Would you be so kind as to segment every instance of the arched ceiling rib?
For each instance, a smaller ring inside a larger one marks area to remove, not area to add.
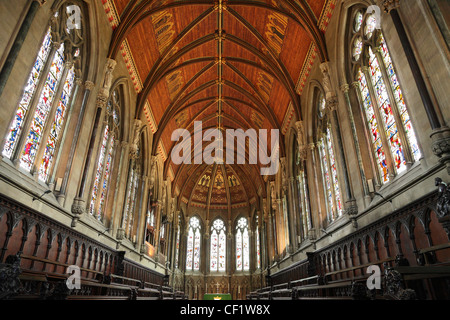
[[[315,45],[319,59],[324,62],[328,60],[323,32],[319,29],[319,19],[329,0],[108,0],[113,2],[121,21],[113,31],[108,57],[115,60],[125,40],[129,47],[142,85],[137,101],[136,114],[140,115],[148,105],[157,128],[154,134],[152,155],[156,155],[161,143],[168,156],[164,168],[165,179],[171,171],[173,182],[172,191],[178,190],[181,199],[187,193],[189,202],[200,174],[207,172],[221,172],[225,175],[232,173],[241,184],[251,183],[244,191],[246,202],[257,196],[257,190],[264,190],[264,180],[259,171],[261,164],[249,164],[249,151],[245,148],[246,165],[176,165],[171,161],[170,154],[176,143],[170,140],[173,130],[181,128],[193,133],[195,121],[202,121],[204,125],[202,132],[215,127],[234,129],[277,129],[281,132],[285,117],[292,109],[297,119],[301,119],[300,99],[296,92],[296,86],[310,46]],[[228,209],[233,205],[229,186],[227,190]],[[285,148],[281,137],[280,142],[280,155],[284,156]],[[208,198],[209,202],[214,189],[210,188]]]

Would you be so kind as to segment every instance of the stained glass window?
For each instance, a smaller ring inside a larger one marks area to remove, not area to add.
[[[179,253],[180,245],[181,229],[181,225],[180,218],[178,215],[178,223],[176,237],[175,255],[175,268],[178,268],[179,262]]]
[[[374,31],[375,31],[377,23],[377,19],[375,14],[374,14],[367,16],[366,24],[364,29],[364,33],[366,38],[369,39],[372,37]]]
[[[255,220],[256,228],[256,256],[257,262],[256,260],[257,266],[257,268],[261,268],[261,260],[260,241],[260,235],[259,220],[259,216],[256,216],[256,222]]]
[[[201,239],[200,226],[200,220],[196,217],[192,217],[189,222],[188,236],[187,243],[186,267],[187,270],[199,270],[200,266],[200,243]]]
[[[44,155],[40,166],[39,173],[39,178],[43,181],[47,181],[48,177],[49,171],[53,162],[57,144],[61,136],[65,117],[72,92],[74,84],[75,79],[75,75],[74,66],[68,71],[68,75],[66,78],[61,96],[59,100],[53,122],[51,128],[49,136],[45,149]]]
[[[18,106],[18,107],[8,134],[6,138],[6,142],[3,148],[2,154],[7,158],[11,158],[20,136],[23,126],[25,118],[30,107],[31,100],[35,93],[38,84],[41,78],[42,72],[47,62],[52,44],[51,28],[49,28],[45,36],[30,74],[27,82],[25,86],[23,94]]]
[[[359,65],[356,69],[356,76],[358,81],[361,100],[370,133],[370,137],[377,167],[380,174],[382,183],[388,182],[391,176],[405,171],[407,167],[407,158],[416,161],[420,159],[421,154],[404,98],[389,52],[385,39],[381,31],[376,31],[376,16],[372,14],[361,20],[360,16],[355,17],[355,24],[361,23],[360,29],[354,29],[354,43],[352,57]],[[409,146],[411,153],[405,151],[405,146]],[[389,172],[390,164],[392,167],[394,172]],[[365,52],[364,59],[360,56]],[[362,35],[367,40],[363,42]],[[406,137],[403,142],[401,137]],[[392,164],[388,163],[392,158]],[[375,45],[380,48],[375,49]],[[365,51],[364,46],[368,47]]]
[[[312,227],[310,219],[310,213],[309,196],[307,186],[307,181],[305,172],[304,171],[300,171],[298,178],[298,185],[300,196],[301,218],[302,220],[303,234],[305,238],[308,234],[308,232],[311,228]]]
[[[363,21],[363,15],[361,11],[358,11],[356,14],[355,18],[354,27],[354,31],[357,32],[361,30],[361,28]]]
[[[353,45],[353,49],[352,54],[355,61],[358,61],[361,55],[363,47],[363,41],[361,37],[357,37],[355,40]]]
[[[226,231],[224,222],[220,219],[216,219],[213,223],[211,229],[211,235],[210,265],[210,271],[225,271],[226,267]]]
[[[331,128],[327,127],[326,131],[320,141],[319,153],[320,153],[324,187],[328,211],[328,219],[332,221],[341,216],[343,208],[342,205],[340,189],[339,185],[338,174]],[[305,224],[311,222],[305,219]],[[322,95],[318,98],[324,99]],[[306,186],[304,182],[301,185]],[[305,229],[305,236],[307,233]]]
[[[19,163],[20,167],[32,173],[36,173],[39,180],[46,183],[50,182],[50,174],[55,161],[56,152],[61,140],[64,131],[65,121],[72,98],[75,79],[75,67],[73,67],[73,60],[78,59],[81,51],[74,40],[74,52],[68,52],[64,45],[53,42],[52,30],[49,26],[45,35],[20,99],[2,150],[3,156]],[[72,40],[81,39],[82,33],[77,33]],[[55,13],[54,18],[61,19],[59,13]],[[64,21],[58,21],[60,25]],[[67,35],[62,34],[61,38]]]
[[[320,154],[322,162],[321,161],[322,167],[322,171],[325,188],[325,192],[328,210],[328,215],[331,220],[332,214],[329,213],[331,213],[333,208],[333,202],[332,185],[330,173],[329,171],[327,155],[326,150],[324,145],[323,147],[323,142],[322,140],[322,144],[320,147]]]
[[[104,209],[109,189],[113,158],[114,158],[116,141],[118,136],[120,121],[120,111],[121,107],[120,103],[120,99],[114,99],[113,96],[119,96],[120,89],[118,86],[113,92],[108,102],[105,118],[106,123],[103,132],[102,140],[98,154],[97,163],[91,196],[91,200],[89,208],[89,213],[94,216],[100,221],[103,219]],[[137,178],[133,173],[133,178],[129,180],[131,184],[129,186],[130,196],[126,209],[129,213],[134,207],[134,201]],[[124,224],[128,221],[124,220]],[[128,215],[129,220],[130,215]]]
[[[138,190],[139,184],[139,178],[140,172],[139,159],[135,159],[135,161],[132,165],[130,169],[129,176],[129,182],[127,188],[127,193],[123,221],[123,228],[126,232],[126,234],[130,239],[132,236],[132,228],[134,221],[135,211],[135,207]]]
[[[361,92],[362,100],[367,122],[371,131],[370,135],[373,149],[376,159],[378,168],[381,176],[384,182],[389,181],[388,168],[387,166],[385,153],[380,134],[372,101],[368,88],[366,77],[361,68],[359,68],[358,75],[359,87]]]
[[[388,50],[386,42],[382,33],[379,33],[379,43],[384,64],[389,79],[389,83],[393,92],[397,108],[398,108],[400,116],[402,120],[403,126],[405,128],[406,134],[415,161],[420,160],[421,154],[415,134],[414,130],[411,123],[408,111],[406,106],[401,88]]]
[[[249,240],[248,227],[248,223],[246,218],[242,217],[238,221],[236,228],[236,269],[239,271],[248,271],[250,268]]]

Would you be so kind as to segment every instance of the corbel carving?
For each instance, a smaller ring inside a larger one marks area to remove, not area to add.
[[[381,6],[383,7],[385,12],[388,13],[392,10],[397,9],[398,9],[400,5],[400,1],[398,0],[382,0],[381,2]]]
[[[135,119],[134,122],[134,137],[132,142],[130,145],[130,157],[131,159],[135,159],[138,157],[139,149],[138,151],[140,139],[140,132],[143,126],[143,124],[141,120],[139,119]]]

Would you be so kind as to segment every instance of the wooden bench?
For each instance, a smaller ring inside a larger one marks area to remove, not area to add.
[[[271,298],[271,287],[264,287],[258,291],[258,300],[270,300]]]
[[[450,249],[450,242],[442,244],[441,244],[419,250],[418,253],[420,257],[423,257],[423,263],[426,265],[430,265],[434,264],[434,259],[433,255],[434,255],[436,251],[444,250],[446,249]]]
[[[292,291],[290,288],[290,283],[285,283],[281,284],[275,285],[272,287],[271,294],[271,299],[274,300],[292,300]]]

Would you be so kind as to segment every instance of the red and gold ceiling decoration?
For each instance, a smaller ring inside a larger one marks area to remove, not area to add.
[[[169,156],[175,144],[170,138],[174,129],[183,128],[193,132],[195,121],[202,121],[202,130],[214,128],[231,129],[277,129],[284,134],[292,118],[302,119],[302,112],[299,99],[314,61],[318,59],[322,62],[328,60],[324,37],[324,33],[333,12],[336,0],[132,0],[102,0],[108,18],[113,29],[113,34],[108,57],[112,59],[123,57],[138,96],[136,115],[145,116],[154,135],[152,155],[160,154],[164,162],[164,175],[171,178],[173,191],[177,192],[180,200],[193,206],[219,208],[248,205],[256,200],[258,191],[265,193],[259,164],[234,165],[220,164],[175,165]],[[280,144],[280,155],[284,156],[284,144]]]

